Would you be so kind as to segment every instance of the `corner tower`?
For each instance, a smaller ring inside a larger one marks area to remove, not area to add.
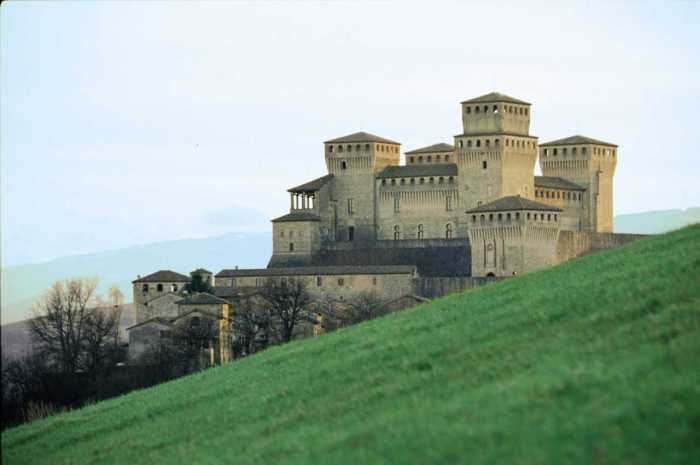
[[[376,240],[377,215],[376,206],[375,174],[390,165],[398,165],[400,160],[400,143],[364,132],[360,132],[324,142],[325,157],[328,173],[334,175],[334,184],[330,203],[332,231],[331,240],[341,241]]]
[[[549,142],[540,146],[540,165],[543,175],[561,177],[580,185],[586,189],[583,195],[583,206],[581,214],[581,229],[585,231],[600,232],[613,232],[613,180],[617,159],[617,145],[579,135],[569,137]]]
[[[471,209],[505,196],[518,195],[527,198],[534,198],[534,167],[537,156],[537,138],[529,134],[531,104],[496,92],[461,102],[463,133],[455,136],[455,144],[460,176],[461,197],[464,209]]]

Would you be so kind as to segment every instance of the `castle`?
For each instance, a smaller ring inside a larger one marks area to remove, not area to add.
[[[508,277],[550,266],[583,254],[620,245],[637,237],[612,233],[613,183],[619,148],[614,144],[578,135],[540,144],[529,132],[532,104],[500,93],[491,93],[461,102],[462,133],[453,136],[454,144],[439,143],[405,152],[405,164],[401,164],[401,143],[362,131],[323,142],[327,174],[288,190],[290,197],[289,213],[272,220],[273,253],[266,269],[229,269],[203,276],[215,285],[210,305],[236,304],[232,297],[261,287],[266,280],[292,277],[304,281],[313,297],[342,300],[370,291],[396,307],[407,306],[419,298],[430,298],[481,284],[486,280]],[[159,324],[180,318],[183,297],[179,292],[190,277],[165,270],[133,281],[138,325],[154,320]],[[534,176],[535,164],[538,159],[543,176]]]

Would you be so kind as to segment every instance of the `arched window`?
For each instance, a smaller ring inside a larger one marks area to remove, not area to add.
[[[463,146],[463,142],[461,139],[459,142],[459,147],[462,148]]]
[[[509,223],[511,220],[511,215],[512,214],[508,213],[506,215],[506,219]]]
[[[357,144],[355,148],[358,153],[361,149],[361,145],[359,144]]]
[[[476,140],[476,147],[481,147],[481,140]]]
[[[493,214],[489,214],[489,221],[493,221],[494,217],[493,218]]]
[[[200,326],[201,321],[199,316],[193,316],[190,320],[190,326],[192,327],[196,327]]]
[[[466,108],[466,112],[467,114],[471,114],[471,107],[467,106]]]
[[[439,184],[443,184],[444,182],[444,176],[443,178],[442,176],[438,178],[438,182]]]
[[[423,162],[423,157],[421,156],[418,157],[418,162],[421,163]]]
[[[345,161],[341,161],[341,170],[346,170],[347,166],[347,162]]]
[[[472,147],[472,141],[470,140],[467,141],[467,146],[470,147]]]
[[[483,215],[480,215],[480,222],[482,225],[485,221],[485,215],[481,214]]]
[[[488,139],[486,140],[485,141],[485,145],[486,147],[490,147],[490,140]]]
[[[410,180],[410,184],[413,185],[415,184],[415,178],[411,178]]]
[[[451,184],[455,183],[454,182],[454,179],[451,175],[448,179],[448,183]]]
[[[530,213],[528,212],[526,216],[527,220],[530,220]]]
[[[521,213],[517,212],[515,214],[515,219],[518,220],[520,219],[520,214]]]
[[[423,225],[421,224],[419,224],[418,227],[417,238],[419,239],[423,239],[424,235]]]
[[[494,144],[497,148],[499,145],[499,141],[497,138],[494,142]]]
[[[369,151],[370,150],[370,146],[369,144],[365,144],[365,150]]]
[[[453,235],[451,222],[445,225],[445,238],[447,239],[451,239]]]
[[[432,156],[428,155],[430,156],[427,156],[427,161],[428,163],[432,162]]]
[[[441,156],[439,155],[436,156],[436,161],[439,162],[441,161]]]
[[[476,215],[473,215],[472,217],[472,221],[475,222],[476,222],[476,217],[477,219]]]
[[[295,244],[291,243],[289,245],[289,251],[292,252],[294,251],[294,245]]]
[[[394,227],[394,231],[393,236],[394,234],[394,240],[399,240],[400,238],[400,227],[399,225],[395,225]]]
[[[482,163],[482,167],[483,169],[487,169],[487,161],[483,161]]]
[[[386,179],[382,179],[381,183],[382,185],[386,185]]]
[[[493,113],[498,113],[498,107],[495,105],[493,105]]]
[[[429,183],[432,184],[434,184],[434,178],[432,177],[429,178]]]
[[[421,184],[421,185],[425,183],[425,179],[424,178],[420,178],[419,180],[419,184]]]
[[[347,147],[347,151],[350,152],[352,152],[352,145],[348,145]]]
[[[339,153],[340,152],[343,152],[343,147],[341,144],[338,148]]]
[[[477,104],[477,106],[475,106],[475,113],[479,113],[480,112],[480,108]]]
[[[396,180],[394,179],[391,180],[391,184],[392,186],[396,185]]]
[[[333,146],[331,145],[329,145],[328,148],[329,153],[332,153],[333,151]]]
[[[502,221],[502,214],[500,213],[498,213],[497,218],[498,216],[498,220],[499,222]]]
[[[450,157],[449,155],[445,155],[445,162],[449,162],[450,158]]]
[[[410,163],[414,163],[414,157],[410,157],[409,160]]]
[[[486,113],[488,112],[488,105],[484,105],[483,108],[483,112]]]
[[[156,288],[157,292],[163,292],[163,284],[159,284],[161,283],[157,284]]]
[[[405,179],[402,178],[400,181],[400,184],[403,185],[405,184]]]
[[[171,290],[172,292],[176,292],[178,291],[178,287],[177,284],[172,284],[171,286]]]
[[[142,287],[142,291],[143,293],[147,293],[149,290],[149,285],[147,284],[143,284]]]

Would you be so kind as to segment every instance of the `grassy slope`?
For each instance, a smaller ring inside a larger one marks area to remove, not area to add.
[[[261,463],[445,463],[492,464],[573,463],[648,464],[696,463],[700,456],[700,225],[638,242],[627,247],[572,261],[567,264],[449,297],[343,331],[279,347],[226,366],[8,431],[2,438],[4,464],[116,463],[188,464]]]

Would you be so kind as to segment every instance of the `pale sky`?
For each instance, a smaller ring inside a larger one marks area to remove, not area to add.
[[[157,241],[214,235],[232,231],[269,229],[268,219],[285,213],[290,203],[285,189],[325,174],[322,141],[362,130],[402,142],[402,151],[439,142],[451,143],[461,127],[459,101],[495,90],[533,103],[531,132],[543,142],[579,133],[621,145],[615,183],[615,214],[699,206],[700,4],[696,2],[517,2],[461,3],[355,2],[351,3],[118,1],[4,1],[0,7],[2,266]]]

